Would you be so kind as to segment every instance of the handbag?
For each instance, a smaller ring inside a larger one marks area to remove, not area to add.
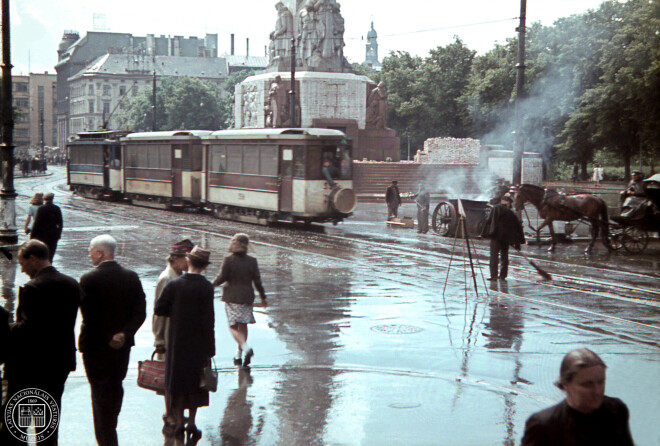
[[[212,392],[216,392],[217,388],[218,380],[218,373],[217,373],[214,360],[212,365],[211,359],[209,359],[207,365],[203,367],[201,375],[200,384],[200,389]]]
[[[159,392],[165,392],[165,372],[166,362],[154,360],[155,350],[150,360],[138,361],[138,374],[137,383],[139,387]]]

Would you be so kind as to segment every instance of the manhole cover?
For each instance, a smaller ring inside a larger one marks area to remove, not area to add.
[[[412,334],[421,332],[423,329],[419,327],[409,325],[395,324],[389,324],[385,325],[379,325],[372,327],[372,330],[375,331],[386,334]]]

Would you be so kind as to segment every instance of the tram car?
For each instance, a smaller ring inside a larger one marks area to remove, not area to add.
[[[215,131],[144,132],[119,135],[94,133],[96,138],[81,133],[69,146],[69,184],[71,189],[84,196],[97,199],[118,198],[140,205],[171,209],[206,210],[221,218],[264,224],[280,221],[297,222],[338,222],[351,215],[357,202],[352,183],[352,165],[351,148],[344,133],[328,129],[309,128],[305,129],[250,129]]]
[[[352,188],[352,167],[351,148],[347,143],[345,134],[337,130],[310,128],[306,129],[275,129],[231,130],[217,131],[202,138],[204,147],[204,183],[203,200],[212,212],[219,217],[266,224],[275,221],[306,222],[339,222],[352,213],[356,204],[356,197]],[[324,174],[323,162],[330,166],[336,178],[327,178],[328,173]]]
[[[127,132],[104,130],[101,131],[81,132],[68,144],[67,173],[67,182],[71,190],[84,197],[99,199],[120,199],[123,194],[123,187],[120,138],[125,136]]]
[[[183,209],[200,206],[202,197],[202,136],[210,135],[211,131],[175,131],[132,133],[120,139],[124,158],[123,173],[123,192],[125,198],[135,204],[168,209],[178,208]]]

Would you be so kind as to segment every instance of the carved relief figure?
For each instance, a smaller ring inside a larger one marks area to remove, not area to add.
[[[317,28],[320,41],[319,43],[321,56],[326,59],[332,58],[334,51],[334,15],[333,6],[337,2],[333,0],[317,0],[315,6],[317,17]]]
[[[309,0],[301,10],[299,14],[299,26],[298,43],[297,47],[300,52],[300,57],[298,65],[309,64],[309,60],[314,54],[318,46],[319,40],[319,36],[316,24],[314,6]]]
[[[276,57],[283,58],[290,54],[290,41],[294,34],[293,16],[287,7],[282,2],[278,2],[275,6],[278,12],[278,17],[274,34],[274,44]]]
[[[367,106],[366,127],[374,129],[386,129],[386,115],[387,93],[384,82],[381,81],[371,92],[368,97]]]
[[[271,84],[269,91],[269,102],[267,108],[267,127],[271,127],[276,128],[284,126],[288,119],[288,106],[287,93],[285,89],[280,76],[278,75]]]
[[[334,45],[334,51],[337,57],[341,60],[343,60],[343,48],[345,45],[343,37],[345,29],[345,25],[343,17],[342,17],[339,4],[335,2],[333,5],[333,13],[334,33],[333,31],[334,39],[333,41]]]

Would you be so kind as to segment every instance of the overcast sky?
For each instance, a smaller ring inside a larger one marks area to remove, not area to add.
[[[250,55],[263,55],[270,31],[274,30],[276,19],[275,0],[102,0],[11,0],[11,33],[13,75],[48,71],[54,74],[54,66],[57,61],[57,47],[65,30],[77,30],[82,37],[87,32],[95,29],[94,15],[105,17],[96,20],[96,28],[116,32],[125,32],[140,36],[148,34],[193,36],[202,37],[207,33],[218,33],[220,54],[230,52],[230,34],[236,34],[236,54],[246,54],[246,38],[250,39]],[[520,0],[465,0],[461,2],[442,0],[339,0],[345,23],[345,54],[350,62],[363,62],[365,57],[365,38],[372,19],[378,35],[380,61],[391,51],[400,50],[409,52],[414,55],[426,56],[430,49],[448,44],[456,34],[471,48],[483,53],[492,48],[494,44],[514,36],[520,10]],[[597,8],[603,0],[527,0],[527,24],[538,21],[549,26],[558,18]]]

